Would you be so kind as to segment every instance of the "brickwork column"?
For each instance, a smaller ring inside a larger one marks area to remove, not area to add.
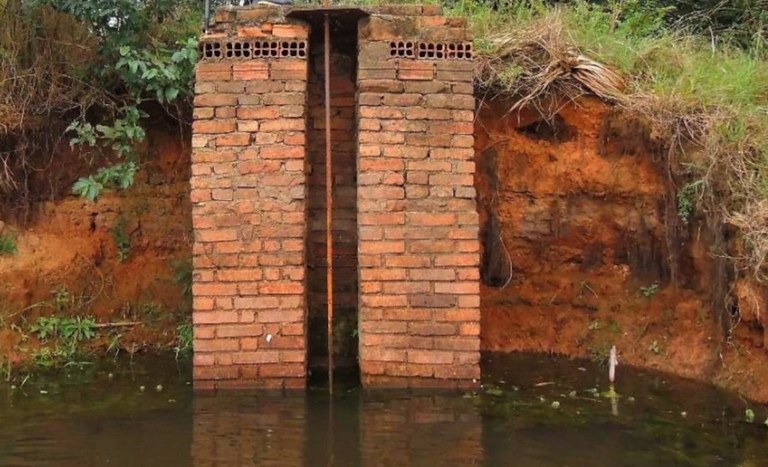
[[[465,29],[460,21],[426,14],[419,17],[399,17],[375,15],[361,21],[359,34],[358,105],[359,125],[358,148],[358,199],[360,302],[360,363],[364,385],[421,386],[471,385],[480,375],[480,327],[478,215],[475,207],[473,133],[474,107],[472,49]]]
[[[244,26],[222,22],[202,40],[202,59],[198,65],[194,117],[191,191],[195,237],[193,299],[194,345],[194,376],[196,389],[220,387],[304,387],[306,370],[305,236],[306,218],[305,115],[307,80],[306,42],[309,28],[303,25],[266,23]]]

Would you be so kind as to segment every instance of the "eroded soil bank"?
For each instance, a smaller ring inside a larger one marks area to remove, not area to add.
[[[476,129],[478,203],[484,227],[482,234],[484,249],[482,315],[483,351],[537,351],[604,360],[611,345],[618,346],[621,362],[715,383],[761,401],[768,401],[768,357],[765,353],[761,314],[766,307],[765,288],[743,280],[732,285],[711,253],[714,238],[703,220],[694,217],[687,225],[677,220],[673,185],[666,175],[663,151],[641,124],[622,116],[598,100],[584,99],[565,105],[552,123],[542,122],[534,112],[508,113],[510,102],[482,101]],[[94,204],[70,194],[71,183],[89,170],[84,157],[63,149],[27,182],[34,201],[22,217],[13,202],[4,204],[0,234],[10,232],[16,239],[17,253],[0,257],[0,360],[28,361],[40,345],[28,328],[40,315],[92,315],[101,323],[134,322],[138,324],[101,332],[94,347],[106,351],[119,334],[119,348],[128,352],[177,346],[177,326],[189,319],[184,290],[188,282],[191,232],[188,196],[189,144],[178,127],[159,120],[141,151],[141,168],[135,186],[126,192],[105,194]],[[725,323],[720,296],[723,289],[729,297]]]
[[[20,199],[6,199],[3,205],[0,233],[11,234],[17,252],[0,256],[0,360],[27,361],[39,354],[40,343],[31,329],[38,317],[59,316],[63,317],[92,316],[98,323],[116,323],[124,325],[100,328],[96,339],[87,345],[97,352],[137,352],[151,348],[173,348],[176,343],[177,325],[189,320],[189,307],[184,293],[191,276],[191,222],[188,191],[189,169],[189,143],[178,126],[159,118],[150,122],[147,139],[137,152],[141,167],[133,187],[124,192],[106,192],[94,203],[71,194],[72,183],[84,174],[93,173],[99,166],[88,166],[89,155],[72,153],[64,143],[54,155],[39,155],[40,168],[26,182],[31,202],[26,208]]]
[[[765,288],[743,280],[730,285],[713,254],[713,238],[702,219],[692,218],[687,224],[678,218],[674,184],[667,176],[663,148],[642,125],[592,98],[564,104],[557,117],[549,122],[541,121],[535,112],[507,112],[510,102],[483,101],[476,127],[478,205],[485,225],[482,303],[482,339],[484,351],[536,351],[605,360],[611,345],[616,345],[623,362],[710,382],[762,401],[768,400],[768,356],[764,347],[761,313],[765,304]],[[722,289],[729,309],[722,310]]]

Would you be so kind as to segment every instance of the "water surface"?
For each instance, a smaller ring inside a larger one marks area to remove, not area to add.
[[[762,425],[766,410],[711,387],[668,376],[619,367],[617,391],[622,395],[617,401],[600,396],[607,389],[605,371],[591,363],[531,355],[487,355],[483,367],[484,389],[476,393],[429,391],[366,391],[347,385],[337,390],[332,402],[322,386],[294,393],[257,392],[192,395],[189,365],[164,357],[151,357],[131,365],[126,362],[29,377],[21,387],[22,375],[17,376],[15,389],[0,385],[0,465],[115,466],[208,466],[253,465],[276,466],[445,466],[483,465],[496,466],[768,466],[768,429]],[[755,423],[744,422],[744,411],[748,406],[756,412]]]

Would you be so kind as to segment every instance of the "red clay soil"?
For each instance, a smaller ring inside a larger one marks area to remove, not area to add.
[[[741,317],[729,340],[725,340],[712,303],[713,273],[709,247],[696,224],[685,238],[670,240],[666,173],[651,136],[643,134],[634,123],[617,117],[609,106],[590,98],[565,105],[552,125],[541,121],[534,112],[508,113],[509,102],[483,102],[476,128],[478,201],[484,225],[491,210],[499,214],[503,247],[492,246],[485,257],[500,260],[493,279],[503,281],[499,286],[482,288],[482,347],[489,351],[537,351],[604,360],[611,345],[618,346],[621,363],[651,368],[717,384],[760,401],[768,401],[768,366],[762,326],[766,303],[766,288],[743,279],[730,288]],[[142,155],[142,167],[135,186],[126,192],[106,194],[95,204],[66,193],[77,176],[89,171],[75,155],[66,153],[54,167],[57,183],[64,187],[52,200],[35,203],[30,222],[24,227],[5,218],[0,230],[16,234],[18,253],[0,258],[0,360],[30,358],[18,349],[35,346],[34,339],[22,344],[20,333],[8,325],[25,326],[41,315],[51,315],[54,292],[61,289],[80,299],[77,313],[94,315],[100,323],[136,319],[144,324],[124,330],[123,347],[133,349],[172,346],[175,326],[187,310],[181,288],[174,278],[177,261],[190,257],[191,233],[188,198],[189,152],[175,128],[151,131]],[[122,216],[131,242],[129,257],[121,263],[112,231]],[[511,262],[511,277],[507,283],[508,258]]]
[[[502,247],[486,240],[487,253],[506,266],[495,270],[496,277],[512,266],[508,284],[482,288],[482,348],[489,351],[536,351],[604,360],[611,345],[617,345],[621,363],[672,373],[699,380],[710,381],[760,401],[768,401],[768,357],[765,350],[760,315],[765,306],[765,288],[744,280],[734,287],[734,303],[740,303],[741,321],[726,342],[712,306],[711,261],[701,235],[670,241],[666,234],[667,191],[666,173],[654,152],[652,136],[640,134],[629,121],[621,121],[607,105],[589,98],[566,104],[551,125],[529,113],[508,113],[508,102],[483,102],[476,129],[478,199],[483,222],[493,210],[501,220]]]
[[[99,322],[142,321],[141,325],[121,329],[124,349],[139,350],[151,347],[167,347],[174,343],[175,327],[187,312],[181,285],[174,277],[184,260],[191,258],[191,224],[188,198],[189,150],[178,134],[178,128],[150,132],[144,147],[140,150],[141,168],[135,185],[125,192],[105,193],[95,204],[68,193],[77,175],[96,170],[84,166],[83,158],[62,149],[49,172],[38,177],[56,177],[57,182],[65,180],[60,194],[53,194],[54,200],[34,203],[28,224],[23,226],[6,218],[0,225],[0,232],[10,232],[16,237],[17,253],[0,257],[0,361],[10,356],[12,361],[26,360],[36,344],[32,338],[22,345],[19,330],[23,331],[40,316],[66,315],[93,316]],[[127,259],[120,261],[113,232],[119,219],[123,220],[125,234],[131,239]],[[58,310],[55,304],[58,291]]]

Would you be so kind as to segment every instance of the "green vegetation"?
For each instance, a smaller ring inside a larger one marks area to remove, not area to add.
[[[27,162],[35,150],[52,145],[66,134],[73,147],[83,149],[90,163],[99,168],[94,174],[80,178],[73,187],[74,192],[93,201],[107,188],[126,189],[132,185],[139,163],[135,148],[145,137],[143,106],[149,103],[158,104],[175,118],[188,119],[197,53],[197,36],[200,30],[202,2],[191,0],[0,0],[0,128],[10,136],[11,149],[0,154],[0,189],[16,190],[18,177],[29,169]]]
[[[180,286],[185,299],[185,300],[190,301],[192,297],[193,267],[191,259],[186,258],[180,260],[174,261],[172,265],[173,271],[173,276],[176,283]]]
[[[68,365],[78,363],[77,359],[85,353],[84,344],[96,338],[96,324],[94,319],[89,317],[61,318],[54,316],[52,317],[40,317],[27,330],[41,341],[41,346],[33,352],[32,356],[36,365],[43,367],[51,367],[61,364]]]
[[[118,260],[122,262],[126,261],[130,255],[131,243],[130,235],[126,231],[126,221],[124,217],[120,216],[117,221],[111,232],[118,254]]]
[[[8,233],[0,235],[0,256],[6,255],[10,255],[16,253],[17,249],[15,237],[11,233]]]
[[[193,347],[194,335],[192,323],[184,323],[177,326],[177,343],[174,349],[177,360],[182,355],[188,354],[192,351]]]
[[[678,195],[678,211],[685,224],[696,214],[739,228],[743,245],[717,254],[730,255],[739,269],[748,270],[764,281],[768,279],[765,263],[768,251],[768,155],[768,13],[755,1],[743,0],[729,7],[711,2],[678,2],[630,0],[599,2],[576,0],[554,4],[540,0],[524,1],[510,0],[491,5],[473,1],[460,1],[450,7],[451,13],[466,17],[475,34],[475,45],[481,56],[478,84],[491,95],[504,94],[517,98],[512,110],[526,106],[536,108],[546,117],[552,117],[563,101],[587,94],[597,95],[645,124],[649,138],[662,148],[656,156],[664,162]]]
[[[644,287],[640,287],[640,291],[645,298],[650,298],[654,296],[658,291],[660,287],[661,286],[657,283],[653,283],[653,284]]]

